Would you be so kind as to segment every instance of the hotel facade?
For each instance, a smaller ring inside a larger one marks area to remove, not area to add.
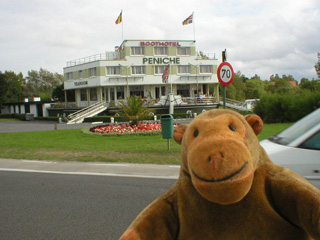
[[[120,46],[115,48],[115,51],[103,53],[67,62],[67,66],[64,69],[64,74],[65,80],[64,85],[65,93],[68,94],[67,91],[74,91],[74,101],[75,107],[85,107],[93,104],[97,102],[107,102],[109,105],[132,95],[140,96],[143,98],[157,101],[163,96],[167,96],[170,92],[183,98],[194,98],[200,95],[202,97],[206,96],[215,98],[219,98],[219,83],[217,77],[217,69],[218,61],[215,54],[207,54],[196,50],[195,40],[124,40]],[[168,82],[165,84],[162,78],[163,73],[169,65],[169,71]]]

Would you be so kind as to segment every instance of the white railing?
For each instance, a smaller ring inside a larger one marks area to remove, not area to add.
[[[70,102],[64,103],[66,102],[63,102],[59,103],[54,103],[50,104],[50,108],[56,109],[59,108],[68,109],[72,109],[77,108],[77,106],[75,102]]]
[[[186,104],[195,105],[208,105],[220,103],[219,102],[217,99],[218,98],[212,97],[186,97],[181,99],[183,100],[181,101],[188,103]]]
[[[198,51],[200,52],[197,52],[197,59],[216,59],[216,54],[214,53],[203,53],[202,51]]]
[[[70,61],[67,62],[67,67],[79,65],[80,64],[92,62],[100,60],[113,60],[120,59],[120,52],[105,52],[107,53],[102,53],[93,55],[86,57],[85,57]]]
[[[107,107],[108,107],[106,102],[98,102],[94,104],[84,108],[67,116],[67,124],[70,124],[79,123],[83,122],[84,118],[94,116],[107,109]]]
[[[226,98],[226,107],[227,107],[239,110],[246,111],[252,111],[252,109],[248,109],[244,104],[244,102],[242,102],[231,99]],[[223,99],[224,98],[220,97],[220,104],[223,105]]]

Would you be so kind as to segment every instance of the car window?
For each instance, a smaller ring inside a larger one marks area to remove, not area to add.
[[[317,125],[320,121],[320,108],[315,111],[298,121],[294,124],[279,134],[269,140],[276,142],[280,144],[286,145],[290,143]]]
[[[320,150],[320,131],[318,131],[318,132],[308,139],[303,143],[298,147],[300,148],[311,149],[316,150]]]

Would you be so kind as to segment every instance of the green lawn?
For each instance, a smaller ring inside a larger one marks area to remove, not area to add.
[[[4,122],[15,121],[21,121],[19,119],[11,118],[0,118],[0,122]]]
[[[168,152],[166,139],[162,139],[162,135],[146,136],[115,136],[109,137],[90,134],[84,134],[81,129],[75,129],[71,130],[57,130],[33,132],[11,133],[0,133],[0,158],[28,159],[49,160],[78,161],[125,162],[146,163],[169,164],[180,164],[180,145],[176,144],[172,138],[171,143],[171,150]],[[263,131],[259,136],[259,141],[281,131],[292,124],[266,124]]]

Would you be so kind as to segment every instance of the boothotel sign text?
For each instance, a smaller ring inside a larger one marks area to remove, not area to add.
[[[140,46],[181,46],[179,42],[168,42],[152,41],[151,42],[149,41],[145,42],[140,42]]]
[[[180,64],[180,58],[178,57],[160,57],[156,58],[152,57],[146,58],[148,57],[144,57],[143,60],[143,64]],[[165,41],[167,42],[153,41],[147,41],[145,42],[140,42],[140,46],[181,46],[179,42],[171,42]]]

